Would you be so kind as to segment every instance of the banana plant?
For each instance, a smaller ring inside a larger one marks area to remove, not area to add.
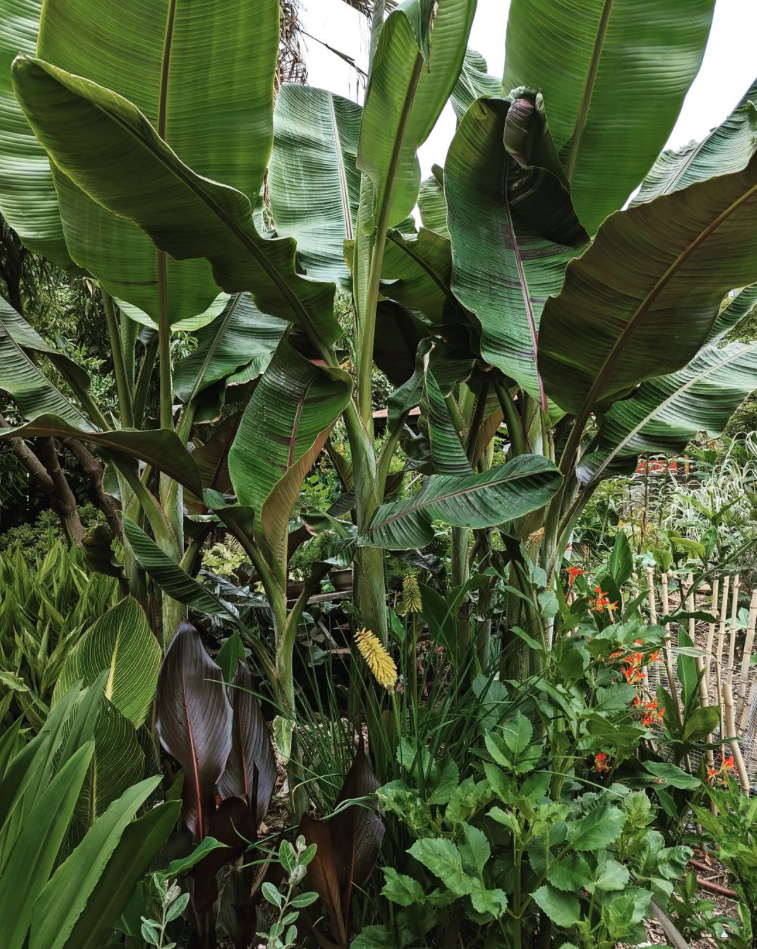
[[[102,28],[118,41],[104,46],[93,0],[46,0],[36,50],[20,47],[10,73],[19,145],[40,160],[19,183],[0,177],[0,210],[49,163],[67,252],[122,303],[119,327],[109,315],[115,350],[129,321],[151,319],[159,328],[151,359],[160,356],[160,430],[146,429],[139,375],[129,398],[130,360],[125,357],[121,426],[106,424],[65,362],[56,367],[79,398],[79,407],[37,375],[28,334],[17,341],[16,369],[7,385],[28,421],[11,434],[76,434],[100,445],[127,484],[127,538],[141,565],[170,599],[210,612],[225,609],[191,576],[201,544],[184,545],[179,513],[183,501],[224,525],[243,545],[269,598],[274,626],[273,650],[256,653],[284,710],[295,712],[292,653],[298,622],[328,565],[317,565],[294,605],[287,598],[290,519],[304,478],[342,418],[350,441],[351,467],[328,449],[354,490],[353,559],[360,624],[387,635],[383,551],[425,546],[437,521],[453,527],[453,582],[462,589],[472,563],[491,561],[491,529],[502,529],[515,577],[529,555],[554,583],[572,525],[600,479],[639,450],[670,451],[702,427],[715,432],[757,379],[757,359],[751,347],[726,353],[712,337],[725,296],[757,281],[757,169],[752,92],[702,146],[659,158],[705,50],[715,0],[512,1],[504,80],[488,76],[480,56],[466,50],[475,0],[407,0],[378,23],[364,108],[321,90],[285,86],[272,115],[278,9],[274,0],[236,5],[207,4],[199,27],[181,0],[157,2],[160,29],[142,9],[109,11]],[[172,373],[169,332],[187,312],[168,311],[166,293],[186,272],[194,309],[212,295],[192,297],[194,274],[211,275],[214,288],[249,301],[248,333],[272,348],[236,363],[235,316],[216,317],[201,330],[203,357]],[[191,453],[197,421],[213,415],[231,385],[263,371],[240,418],[204,456]],[[421,408],[423,437],[411,447],[426,477],[418,491],[399,501],[386,496],[390,464],[415,406]],[[421,184],[417,154],[451,96],[459,124],[443,168]],[[380,451],[373,436],[372,381],[373,365],[385,366],[396,386]],[[351,293],[355,318],[352,374],[346,371],[334,301],[337,282]],[[150,265],[122,279],[126,262],[106,252],[150,246]],[[83,251],[112,217],[127,235]],[[266,230],[258,196],[267,166],[273,234]],[[232,22],[235,43],[218,58],[211,39]],[[495,438],[505,438],[506,463],[495,464]],[[145,59],[145,74],[137,79],[129,64]],[[424,227],[408,218],[417,202]],[[162,473],[158,496],[152,491],[154,470]],[[138,272],[151,289],[129,285]],[[43,213],[52,218],[49,187]]]

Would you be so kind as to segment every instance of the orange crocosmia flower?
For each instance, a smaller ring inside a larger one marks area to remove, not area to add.
[[[568,567],[567,571],[569,579],[569,585],[571,588],[574,584],[578,576],[584,575],[586,571],[580,568],[576,567]]]
[[[609,772],[609,763],[607,754],[600,752],[595,755],[594,761],[597,772]]]
[[[661,657],[659,651],[657,650],[651,654],[648,661],[651,662],[657,662],[661,661]]]
[[[618,601],[613,602],[605,604],[606,608],[611,614],[618,610]]]

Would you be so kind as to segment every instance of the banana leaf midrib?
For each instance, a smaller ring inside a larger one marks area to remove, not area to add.
[[[650,307],[661,294],[683,265],[700,246],[708,238],[741,207],[757,194],[757,183],[733,202],[702,230],[677,256],[638,305],[610,350],[598,372],[588,392],[578,416],[577,428],[581,427],[587,420],[595,403],[597,394],[602,391],[606,379],[624,348],[626,341],[644,323],[645,317],[649,315]]]

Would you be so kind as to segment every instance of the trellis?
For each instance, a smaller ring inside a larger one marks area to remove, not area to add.
[[[748,618],[743,645],[739,654],[738,622],[740,579],[738,574],[714,579],[709,592],[709,607],[700,603],[699,607],[712,616],[714,621],[698,621],[693,616],[687,619],[687,632],[692,642],[705,638],[704,655],[695,658],[699,681],[700,702],[702,706],[720,706],[720,721],[717,730],[708,737],[708,744],[725,739],[733,757],[740,784],[745,791],[750,792],[757,767],[757,670],[751,666],[757,620],[757,589],[752,590]],[[661,683],[670,693],[676,707],[676,714],[680,714],[680,687],[676,671],[681,623],[665,622],[669,635],[664,639],[662,647],[663,661],[645,668],[650,689]],[[658,623],[657,592],[654,568],[647,567],[649,622],[654,625]],[[697,608],[693,578],[690,574],[682,588],[681,607],[692,614]],[[663,571],[660,576],[660,605],[664,618],[670,615],[669,573]],[[708,768],[714,765],[713,751],[709,749],[704,753]]]

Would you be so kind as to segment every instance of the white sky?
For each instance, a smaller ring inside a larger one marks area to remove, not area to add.
[[[700,72],[691,88],[669,143],[669,147],[678,147],[693,139],[701,139],[725,118],[757,76],[757,0],[717,0],[711,35]],[[301,21],[306,32],[355,58],[359,66],[366,68],[369,40],[367,21],[341,0],[302,0]],[[479,0],[469,45],[485,56],[491,74],[499,75],[503,73],[506,24],[510,0]],[[356,73],[351,67],[312,39],[305,38],[310,84],[355,99],[362,99]],[[448,105],[429,139],[419,153],[424,176],[433,163],[443,164],[447,149],[454,133],[454,114]]]

